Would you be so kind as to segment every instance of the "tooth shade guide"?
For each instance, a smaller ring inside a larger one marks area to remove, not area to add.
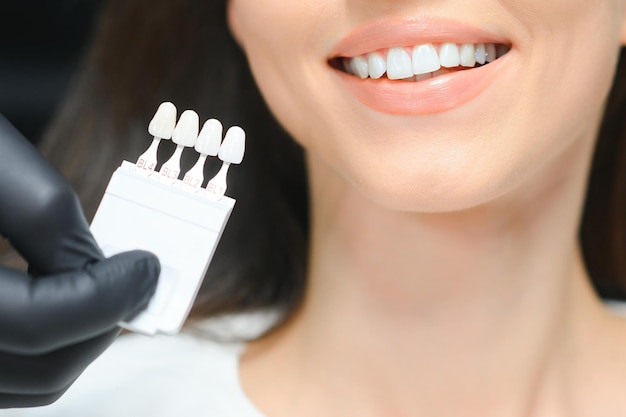
[[[142,175],[150,175],[155,169],[158,161],[157,152],[161,139],[167,140],[171,138],[175,129],[177,108],[170,102],[162,102],[159,106],[150,122],[148,126],[148,131],[153,137],[153,141],[149,147],[138,159],[135,165],[138,173]]]
[[[177,144],[176,150],[170,158],[162,167],[160,171],[160,178],[163,183],[172,184],[177,180],[180,174],[180,161],[184,148],[194,146],[198,136],[199,124],[199,117],[195,111],[189,110],[185,110],[181,115],[172,134],[172,141]]]
[[[226,196],[215,202],[207,199],[204,192],[193,194],[181,190],[180,181],[173,185],[162,184],[155,176],[149,177],[138,175],[134,164],[124,161],[113,175],[91,225],[91,230],[96,240],[107,256],[120,252],[135,249],[148,250],[158,256],[162,266],[156,291],[145,310],[119,325],[126,329],[148,335],[161,334],[175,334],[180,330],[193,302],[230,214],[235,204],[234,200]]]
[[[164,139],[170,139],[175,129],[177,109],[171,102],[162,102],[159,106],[148,126],[148,131],[152,136]]]
[[[211,200],[218,201],[223,197],[227,188],[226,178],[230,164],[229,162],[223,162],[219,172],[209,181],[206,187],[206,194],[207,198]]]
[[[183,147],[177,146],[176,150],[169,160],[165,163],[164,163],[159,172],[160,174],[160,180],[164,183],[169,184],[173,184],[177,180],[180,173],[180,160],[182,153]]]
[[[184,175],[183,180],[183,189],[190,192],[195,192],[199,191],[202,187],[204,179],[204,166],[207,158],[207,154],[200,154],[199,158],[193,167]]]
[[[199,191],[203,184],[204,178],[204,167],[208,156],[217,156],[221,147],[223,127],[220,121],[216,119],[209,119],[204,124],[199,134],[194,147],[196,151],[200,154],[195,164],[183,177],[183,189],[189,192],[195,192]]]
[[[240,127],[234,128],[228,146],[221,149],[221,124],[217,121],[212,121],[206,133],[207,140],[196,148],[199,154],[195,165],[187,172],[182,181],[178,180],[184,148],[197,145],[197,129],[186,127],[168,144],[158,146],[164,141],[156,134],[149,147],[134,165],[125,160],[112,177],[92,223],[92,232],[107,256],[126,250],[139,249],[149,250],[158,256],[162,266],[157,289],[146,309],[134,317],[131,321],[119,323],[123,328],[148,335],[159,333],[174,334],[180,330],[188,314],[235,201],[224,195],[227,170],[231,162],[241,161],[245,147],[243,141],[245,134]],[[220,172],[208,191],[202,189],[204,167],[208,154],[233,160],[223,162]],[[158,159],[167,153],[172,155],[159,171],[161,175],[149,177],[145,172],[153,172]],[[184,156],[191,157],[188,151]],[[175,142],[177,148],[172,152]],[[162,129],[163,125],[154,128]]]
[[[158,159],[157,158],[157,153],[161,138],[155,136],[151,144],[147,150],[139,157],[135,165],[136,169],[139,174],[148,176],[153,173],[156,167]]]
[[[223,196],[226,189],[226,177],[228,169],[231,163],[237,164],[241,162],[245,149],[245,132],[239,126],[232,126],[228,131],[222,143],[222,124],[216,119],[206,120],[199,133],[199,117],[193,110],[187,110],[182,113],[177,124],[174,117],[175,106],[167,102],[161,104],[150,123],[149,130],[171,137],[176,146],[170,157],[160,168],[158,180],[164,184],[173,185],[178,182],[185,191],[195,193],[202,189],[204,181],[204,172],[208,156],[218,156],[222,161],[220,170],[209,182],[207,190],[204,194],[213,199],[219,199]],[[167,149],[159,146],[162,141],[160,137],[155,136],[149,147],[138,159],[134,169],[143,176],[148,176],[156,169],[158,160]],[[183,155],[184,148],[193,146],[199,155],[195,163],[185,174],[179,182],[181,172],[181,159]]]
[[[213,156],[217,156],[221,145],[223,128],[222,124],[216,119],[209,119],[204,124],[199,134],[194,148],[198,153]]]
[[[223,161],[220,171],[208,182],[206,189],[208,198],[218,200],[223,197],[227,187],[226,177],[230,164],[238,164],[242,162],[245,150],[245,132],[238,126],[231,126],[228,130],[220,147],[218,154],[219,159]]]

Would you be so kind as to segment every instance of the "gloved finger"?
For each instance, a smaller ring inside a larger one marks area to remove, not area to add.
[[[155,289],[160,269],[158,259],[146,251],[130,251],[95,263],[81,270],[34,279],[20,273],[6,269],[0,272],[0,351],[19,354],[42,354],[91,338],[115,327],[118,322],[134,316],[146,306]]]
[[[53,394],[39,395],[22,395],[0,394],[0,409],[13,408],[21,408],[45,406],[53,403],[61,397],[69,387]]]
[[[56,393],[66,389],[74,382],[87,367],[91,363],[111,344],[119,333],[119,329],[114,329],[89,340],[40,356],[25,356],[0,353],[0,393],[14,395],[47,395]]]
[[[52,274],[82,268],[85,264],[103,258],[102,254],[88,229],[88,225],[74,191],[66,179],[40,155],[34,147],[5,119],[0,114],[0,197],[0,233],[7,237],[15,249],[26,259],[33,270],[40,274]]]

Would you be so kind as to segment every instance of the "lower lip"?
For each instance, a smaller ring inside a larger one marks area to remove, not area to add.
[[[482,67],[465,70],[461,70],[448,74],[438,76],[429,80],[414,82],[398,80],[394,81],[383,78],[377,80],[360,78],[340,71],[335,70],[347,87],[350,93],[366,106],[374,110],[385,113],[407,115],[424,115],[444,112],[461,106],[475,98],[490,86],[506,59],[506,55]]]

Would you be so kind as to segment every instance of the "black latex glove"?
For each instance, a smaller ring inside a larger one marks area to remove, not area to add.
[[[144,308],[154,292],[160,267],[156,256],[142,251],[133,251],[105,259],[90,233],[76,195],[68,182],[0,115],[0,231],[29,264],[29,275],[0,265],[0,408],[37,406],[53,402],[60,397],[87,366],[112,342],[119,330],[116,325],[120,320],[129,319]]]

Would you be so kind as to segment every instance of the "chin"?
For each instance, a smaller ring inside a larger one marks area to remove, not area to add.
[[[373,177],[369,176],[361,176],[352,181],[351,186],[357,189],[361,195],[380,206],[391,210],[398,211],[421,213],[449,213],[467,211],[498,200],[513,192],[515,186],[510,179],[512,175],[504,173],[498,175],[487,169],[483,169],[479,172],[471,172],[459,170],[444,170],[440,169],[433,171],[424,170],[420,172],[402,173],[397,170]]]

